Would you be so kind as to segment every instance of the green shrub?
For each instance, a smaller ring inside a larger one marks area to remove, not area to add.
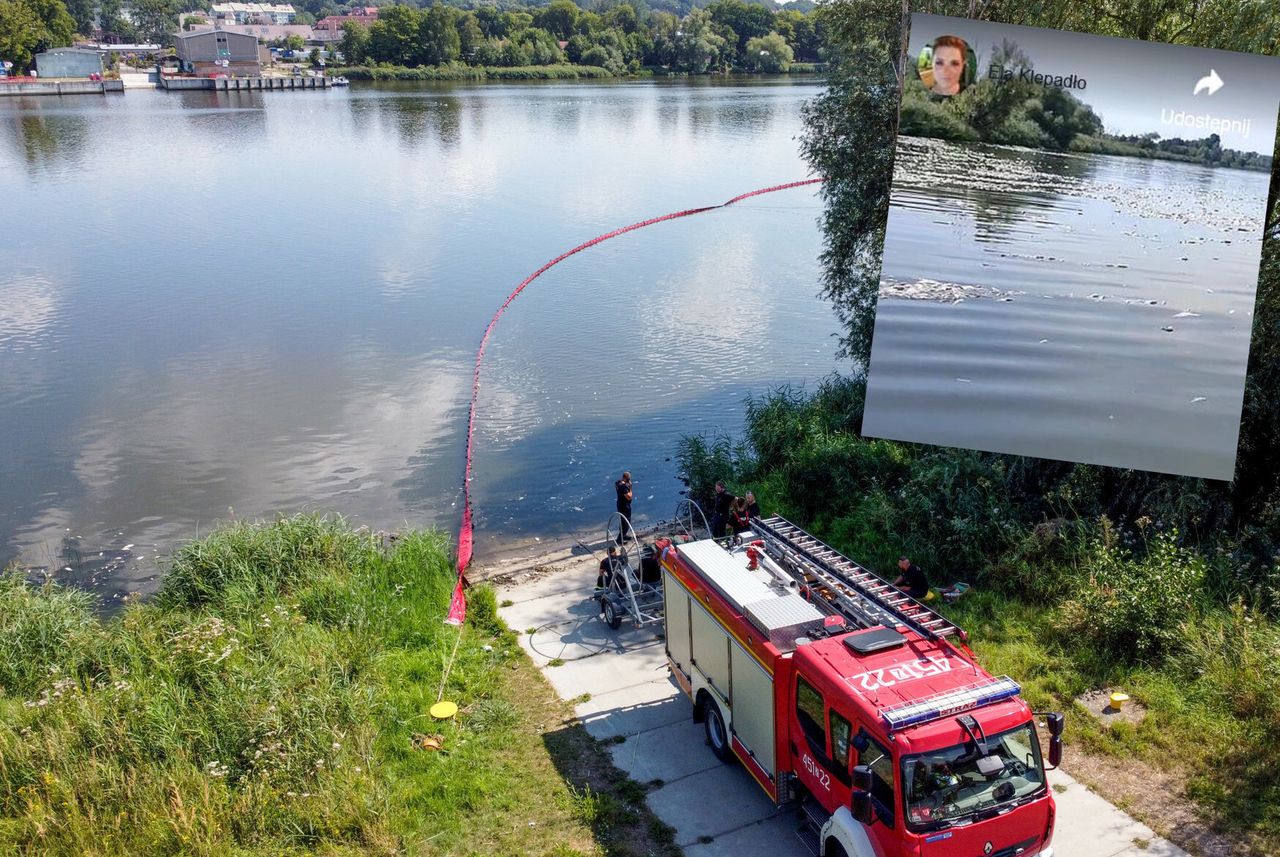
[[[933,102],[921,86],[917,85],[904,91],[900,116],[899,134],[938,138],[956,141],[975,141],[979,139],[978,133],[950,110],[945,102]]]
[[[1156,534],[1144,557],[1135,558],[1121,546],[1115,530],[1105,520],[1087,555],[1071,596],[1059,607],[1057,620],[1060,630],[1074,640],[1077,646],[1103,647],[1118,661],[1158,662],[1181,649],[1185,642],[1184,626],[1198,616],[1206,564],[1200,555],[1177,546],[1177,531]]]
[[[1055,605],[1072,591],[1075,569],[1082,560],[1082,554],[1090,548],[1087,528],[1080,522],[1059,518],[1040,523],[1025,533],[1015,545],[996,560],[983,576],[983,582],[1002,592],[1017,595],[1031,603],[1045,605]]]
[[[714,493],[714,485],[719,479],[729,483],[735,482],[742,473],[740,463],[746,452],[741,444],[735,445],[727,435],[716,435],[710,438],[704,434],[683,436],[678,440],[676,458],[688,486],[688,496],[703,504],[708,516],[711,512],[705,505]]]

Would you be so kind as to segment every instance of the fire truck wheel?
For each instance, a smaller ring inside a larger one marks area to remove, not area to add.
[[[708,699],[706,703],[704,723],[707,740],[715,756],[723,762],[728,763],[733,759],[728,732],[717,702]]]
[[[600,599],[601,613],[604,621],[611,630],[618,630],[622,621],[622,617],[618,612],[609,598],[602,596]]]
[[[824,853],[824,857],[847,857],[847,853],[843,846],[838,841],[833,839],[829,839]]]

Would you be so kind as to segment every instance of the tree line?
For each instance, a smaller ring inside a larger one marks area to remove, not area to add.
[[[347,64],[386,64],[409,67],[438,66],[459,63],[478,66],[522,66],[570,63],[602,67],[615,74],[633,73],[648,65],[694,74],[718,71],[782,72],[795,62],[815,63],[823,60],[822,34],[814,15],[791,9],[777,11],[741,0],[720,0],[681,16],[669,11],[640,10],[625,1],[596,11],[583,9],[570,0],[553,0],[548,5],[482,6],[472,10],[438,3],[427,8],[399,5],[380,8],[378,20],[367,27],[357,21],[346,22],[340,48]]]
[[[1200,163],[1204,165],[1270,171],[1273,163],[1272,156],[1249,151],[1242,151],[1222,147],[1220,136],[1214,133],[1205,138],[1188,140],[1178,137],[1161,139],[1158,133],[1150,132],[1142,135],[1108,135],[1107,139],[1118,146],[1131,147],[1134,154],[1147,157],[1156,157]],[[1116,151],[1110,153],[1131,154],[1126,151]]]
[[[554,0],[546,5],[506,3],[470,7],[445,3],[381,6],[378,20],[369,27],[354,21],[345,23],[341,49],[348,64],[383,64],[410,67],[462,64],[478,66],[524,66],[569,63],[600,67],[613,74],[634,73],[647,65],[696,74],[716,71],[783,72],[794,63],[819,63],[824,57],[822,29],[807,0],[780,9],[742,0],[717,0],[704,8],[691,8],[686,0],[673,0],[655,7],[608,1],[586,10],[570,0]],[[178,14],[208,11],[212,0],[183,3],[177,0],[0,0],[0,57],[12,61],[19,70],[30,66],[36,53],[71,43],[76,34],[90,35],[96,18],[104,32],[126,42],[165,43],[178,27]],[[335,6],[331,0],[313,0],[300,4],[299,24],[355,7]]]

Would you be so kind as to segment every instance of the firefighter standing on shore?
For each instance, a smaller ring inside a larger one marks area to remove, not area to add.
[[[632,535],[630,524],[632,512],[632,503],[633,495],[631,475],[629,471],[624,471],[620,479],[615,482],[616,500],[616,510],[622,517],[619,534],[617,540],[619,544]]]

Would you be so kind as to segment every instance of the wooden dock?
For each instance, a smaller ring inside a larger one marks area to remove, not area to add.
[[[196,90],[228,91],[247,90],[275,90],[323,89],[331,87],[331,79],[323,76],[259,77],[212,78],[177,77],[161,75],[159,82],[161,88],[167,91]]]

